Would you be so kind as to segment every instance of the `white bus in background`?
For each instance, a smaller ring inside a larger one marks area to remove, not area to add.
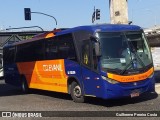
[[[4,54],[0,53],[0,77],[1,79],[4,75],[3,68],[3,55]]]
[[[160,47],[151,47],[152,57],[153,57],[154,69],[156,71],[160,71],[160,54],[159,56],[160,51]]]

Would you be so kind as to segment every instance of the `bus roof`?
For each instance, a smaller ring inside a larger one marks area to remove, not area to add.
[[[67,29],[56,33],[57,36],[63,34],[65,34],[75,32],[81,30],[89,31],[94,33],[95,32],[98,30],[109,32],[113,32],[128,31],[133,31],[142,30],[142,28],[138,26],[134,25],[120,24],[98,24],[96,25],[80,26],[78,27]]]
[[[48,38],[61,35],[69,33],[72,33],[78,31],[85,30],[83,31],[88,31],[92,33],[96,32],[98,29],[98,31],[113,32],[128,31],[135,31],[142,30],[142,28],[138,26],[134,25],[120,24],[95,24],[97,25],[92,25],[82,26],[66,29],[56,29],[52,31],[43,33],[41,34],[39,34],[33,37],[32,39],[18,42],[13,44],[11,46],[13,45],[17,45],[30,42],[33,41],[39,40],[44,38]],[[7,45],[8,46],[9,46],[11,45]]]

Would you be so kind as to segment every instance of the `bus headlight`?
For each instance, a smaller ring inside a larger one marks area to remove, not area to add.
[[[154,75],[154,73],[153,73],[147,78],[152,78]]]
[[[112,84],[114,84],[119,83],[119,82],[112,79],[110,79],[104,76],[101,76],[103,80],[105,80]]]

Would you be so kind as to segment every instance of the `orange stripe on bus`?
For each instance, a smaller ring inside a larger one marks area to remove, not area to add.
[[[56,89],[56,92],[60,92],[67,93],[67,87],[54,85],[50,86],[52,85],[40,84],[31,83],[30,86],[30,88],[34,88],[42,90],[55,91]]]
[[[143,80],[147,78],[151,75],[152,75],[154,71],[153,66],[152,68],[147,71],[147,72],[141,74],[126,76],[118,75],[110,73],[107,73],[108,77],[108,78],[121,82],[133,82]]]
[[[56,36],[52,33],[49,33],[44,37],[47,38],[53,37]]]

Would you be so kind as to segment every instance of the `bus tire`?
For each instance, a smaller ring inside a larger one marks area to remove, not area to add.
[[[24,94],[25,94],[29,93],[29,89],[28,84],[25,77],[22,77],[21,80],[21,89]]]
[[[82,94],[82,90],[80,86],[77,82],[73,81],[71,84],[71,88],[70,93],[71,91],[71,96],[74,102],[83,103],[85,99],[83,95]]]

